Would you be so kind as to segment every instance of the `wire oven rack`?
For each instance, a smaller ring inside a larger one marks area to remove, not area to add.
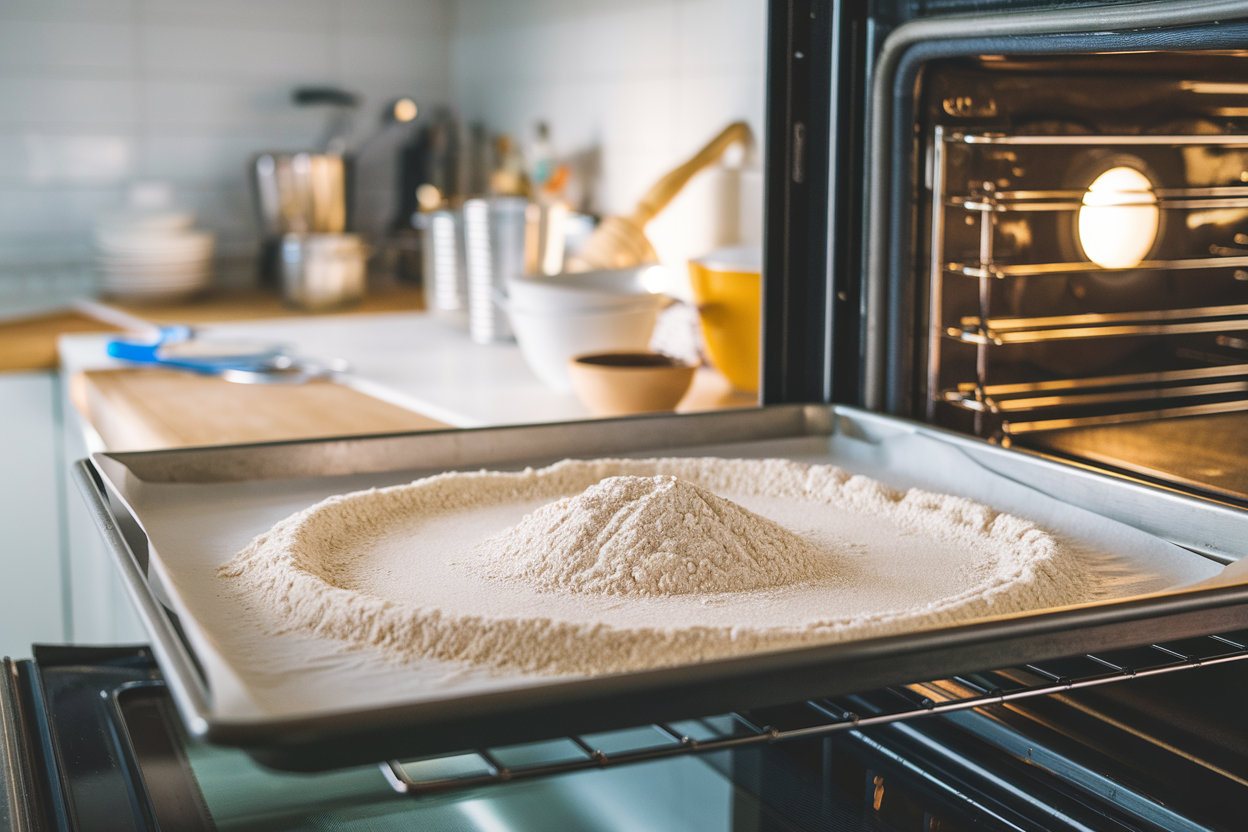
[[[1005,436],[1075,427],[1248,410],[1248,364],[1214,356],[1212,365],[1147,374],[1133,373],[1087,378],[1063,378],[1029,384],[989,384],[989,351],[994,347],[1062,341],[1207,334],[1238,356],[1248,349],[1248,341],[1239,335],[1248,329],[1248,304],[1024,318],[995,317],[990,313],[991,281],[1013,278],[1044,278],[1113,270],[1085,261],[1009,265],[998,262],[995,231],[999,217],[1040,212],[1078,214],[1084,193],[1065,190],[1003,190],[985,181],[977,194],[947,193],[948,146],[1159,146],[1248,147],[1248,135],[1214,135],[1039,136],[960,133],[937,126],[933,142],[932,207],[927,419],[934,422],[936,405],[941,403],[974,413],[975,433],[986,433],[986,414],[996,414],[1003,420],[997,427]],[[1165,272],[1235,269],[1234,280],[1248,282],[1248,235],[1235,234],[1235,246],[1211,245],[1208,256],[1143,261],[1127,270]],[[1213,187],[1161,188],[1154,193],[1160,211],[1248,209],[1248,187],[1238,184]],[[952,210],[979,227],[979,249],[974,262],[948,262],[945,257],[946,214]],[[943,321],[943,287],[946,277],[979,281],[979,315],[962,316],[952,327]],[[942,388],[940,377],[942,342],[950,340],[976,346],[975,380]],[[1208,356],[1196,356],[1199,363],[1209,362]]]
[[[406,761],[391,760],[379,766],[394,791],[415,797],[465,790],[573,772],[827,736],[837,732],[937,715],[1107,684],[1248,659],[1248,629],[1122,650],[1076,656],[996,671],[958,676],[945,680],[886,688],[847,700],[811,700],[784,707],[645,726],[597,735],[574,735],[547,741]],[[858,713],[848,708],[880,700],[879,693],[896,707],[871,706],[872,713]]]

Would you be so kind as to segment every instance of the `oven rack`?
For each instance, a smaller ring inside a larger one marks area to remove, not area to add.
[[[833,733],[1017,701],[1030,698],[1248,659],[1247,630],[1064,658],[995,671],[957,676],[951,679],[886,688],[846,698],[811,700],[789,706],[660,724],[595,735],[574,735],[525,745],[476,750],[409,761],[390,760],[379,767],[394,791],[415,798],[581,771],[828,736]],[[871,713],[857,713],[849,707],[865,710],[860,702],[893,702],[893,708],[870,707]]]
[[[1228,360],[1229,364],[1085,378],[1067,378],[1033,383],[993,384],[985,381],[965,382],[935,392],[937,400],[979,414],[1017,414],[1034,410],[1039,418],[1003,423],[1002,432],[1010,434],[1170,417],[1248,410],[1248,364],[1224,356],[1204,356],[1205,361]],[[1218,345],[1248,357],[1248,339],[1229,334],[1248,330],[1248,304],[1182,309],[1022,318],[988,318],[984,327],[979,316],[965,316],[944,332],[948,339],[976,345],[981,350],[987,347],[1128,337],[1214,334]],[[1102,408],[1098,413],[1086,408]]]
[[[1013,212],[1075,212],[1083,207],[1083,192],[1070,189],[1009,189],[1005,182],[975,180],[948,193],[949,147],[1008,145],[1053,146],[1161,146],[1248,147],[1248,135],[1085,135],[1035,136],[949,131],[937,124],[931,149],[931,252],[929,286],[926,417],[934,422],[939,404],[973,413],[976,435],[1020,433],[1171,417],[1248,410],[1248,376],[1225,365],[1248,365],[1248,352],[1240,359],[1234,351],[1248,349],[1248,340],[1237,335],[1248,328],[1248,304],[1025,318],[992,316],[992,282],[1000,279],[1140,271],[1173,272],[1231,268],[1237,281],[1248,281],[1248,235],[1234,234],[1234,246],[1210,245],[1208,256],[1143,261],[1125,269],[1104,268],[1090,262],[1001,263],[997,261],[995,230],[999,216]],[[996,348],[1057,342],[1091,344],[1100,339],[1178,337],[1211,336],[1231,351],[1228,355],[1197,355],[1181,342],[1176,358],[1190,358],[1214,372],[1192,374],[1180,362],[1165,375],[1145,381],[1136,373],[1090,380],[1070,377],[1055,381],[1042,395],[1039,388],[1008,394],[990,378],[991,355]],[[1157,188],[1150,203],[1160,209],[1248,209],[1248,184],[1238,182],[1221,185]],[[946,213],[964,211],[968,221],[979,216],[979,251],[972,261],[954,262],[945,256]],[[978,313],[947,320],[943,306],[944,281],[970,277],[978,283]],[[969,344],[975,348],[973,384],[941,378],[943,343]],[[1003,423],[985,418],[989,414],[1021,414],[1030,409],[1036,414]]]
[[[946,143],[974,145],[1093,146],[1205,145],[1248,146],[1248,135],[1220,134],[1140,134],[1114,135],[1090,133],[1085,134],[1031,135],[996,133],[966,133],[957,131],[946,133],[940,131],[939,138]]]
[[[1056,381],[1014,384],[989,384],[982,389],[983,398],[977,398],[978,386],[973,383],[961,383],[954,388],[942,391],[943,401],[972,410],[995,413],[1010,413],[1056,407],[1098,406],[1145,401],[1162,401],[1203,395],[1248,393],[1248,363],[1231,366],[1127,375],[1089,379],[1065,379]],[[1191,379],[1205,383],[1183,384]],[[1233,377],[1236,381],[1213,381]]]
[[[1243,270],[1248,267],[1248,255],[1234,254],[1214,257],[1165,260],[1146,260],[1125,268],[1108,268],[1089,262],[1066,262],[1011,265],[993,263],[978,266],[954,262],[945,263],[945,271],[954,275],[976,278],[1003,279],[1013,277],[1035,277],[1089,273],[1100,274],[1149,270],[1156,271],[1186,271],[1202,269],[1231,268]],[[1218,252],[1237,251],[1226,247],[1217,247]]]
[[[1006,190],[989,181],[965,194],[946,195],[942,192],[945,178],[943,169],[939,177],[941,189],[933,189],[935,209],[959,209],[980,215],[982,238],[979,264],[949,262],[944,264],[945,271],[966,277],[999,279],[1027,276],[1066,275],[1092,271],[1100,273],[1122,271],[1153,270],[1177,271],[1216,268],[1248,268],[1248,249],[1226,246],[1212,246],[1209,253],[1215,256],[1143,261],[1125,269],[1106,268],[1087,262],[1065,262],[1009,265],[993,262],[991,236],[995,214],[1076,212],[1084,207],[1085,191],[1068,189],[1030,190]],[[979,134],[947,133],[938,126],[937,143],[943,166],[943,148],[946,144],[1059,146],[1063,145],[1132,146],[1209,146],[1240,147],[1248,145],[1248,136],[1203,136],[1147,135],[1123,136],[1017,136],[998,134]],[[1154,189],[1147,205],[1165,211],[1248,209],[1248,185],[1228,185]],[[1097,207],[1140,206],[1139,201],[1106,202],[1097,202]]]
[[[994,387],[1009,388],[1023,385],[987,385],[981,392],[975,383],[960,383],[957,388],[941,391],[941,402],[978,414],[995,414],[1005,417],[1000,426],[1001,434],[1006,436],[1062,429],[1248,411],[1248,372],[1239,364],[1240,380],[1218,384],[1160,386],[1119,389],[1108,388],[1082,390],[1056,395],[1012,398],[993,394]],[[1058,383],[1074,385],[1078,380]]]
[[[1248,303],[1210,307],[1021,318],[987,318],[985,327],[980,316],[963,316],[956,327],[948,327],[945,334],[954,339],[978,344],[984,343],[996,346],[1094,338],[1128,337],[1248,331]]]
[[[945,200],[945,206],[973,211],[995,213],[1076,211],[1084,207],[1083,198],[1086,192],[1081,190],[1035,190],[1025,191],[989,190],[985,189],[983,193],[975,193],[972,188],[972,195],[952,195]],[[1120,202],[1114,201],[1098,200],[1097,207],[1137,207],[1144,204],[1164,210],[1180,210],[1222,208],[1248,208],[1248,186],[1214,186],[1205,187],[1168,189],[1159,188],[1152,191],[1157,201],[1146,203],[1124,200]]]

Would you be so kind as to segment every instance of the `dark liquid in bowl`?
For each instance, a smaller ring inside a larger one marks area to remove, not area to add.
[[[599,366],[616,367],[658,367],[687,366],[682,360],[658,353],[605,353],[583,356],[575,359],[577,363]]]

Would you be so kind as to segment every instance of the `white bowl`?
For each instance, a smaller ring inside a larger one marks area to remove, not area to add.
[[[656,302],[608,310],[551,312],[528,309],[510,303],[507,309],[518,344],[527,364],[544,384],[556,390],[567,393],[574,392],[567,368],[570,358],[587,353],[646,350],[652,334],[660,305]]]
[[[188,229],[192,226],[195,216],[193,212],[177,211],[157,211],[138,209],[122,209],[104,213],[96,220],[96,228],[101,231],[114,232],[156,232]]]
[[[111,256],[97,256],[96,265],[100,272],[123,276],[144,277],[157,277],[168,274],[198,273],[210,270],[212,266],[212,258],[202,257],[179,259],[161,259],[123,258]]]
[[[104,255],[140,258],[183,258],[208,255],[213,249],[215,238],[213,234],[207,232],[184,230],[153,232],[127,232],[97,231],[95,237],[97,248]]]
[[[581,273],[569,273],[550,276],[511,277],[507,280],[508,298],[517,305],[537,310],[570,310],[632,305],[641,300],[652,297],[665,275],[659,273],[663,267],[649,266],[629,269]]]
[[[101,291],[112,297],[148,300],[171,299],[192,295],[207,287],[210,283],[209,276],[205,274],[202,278],[183,282],[157,282],[133,284],[127,283],[114,283],[106,277],[100,283]]]
[[[139,273],[169,271],[182,271],[207,268],[212,261],[210,257],[205,256],[181,258],[126,258],[109,255],[101,255],[96,258],[97,265],[102,269],[107,269],[121,272],[126,271]]]
[[[193,280],[202,280],[212,272],[205,266],[198,268],[190,269],[141,271],[100,268],[99,273],[103,279],[116,283],[153,284],[162,283],[175,283]]]
[[[210,245],[206,246],[196,245],[181,248],[157,249],[120,249],[108,248],[101,246],[97,247],[97,256],[120,261],[139,262],[166,262],[207,259],[212,256],[214,248]]]
[[[101,273],[101,284],[111,288],[131,287],[142,288],[161,286],[203,285],[209,281],[210,274],[206,270],[198,272],[153,276],[139,276],[123,275],[107,272]]]

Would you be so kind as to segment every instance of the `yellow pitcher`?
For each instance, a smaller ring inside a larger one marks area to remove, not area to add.
[[[758,392],[760,376],[761,246],[736,246],[718,250],[689,262],[693,295],[699,311],[704,336],[711,361],[737,389],[748,392]]]

